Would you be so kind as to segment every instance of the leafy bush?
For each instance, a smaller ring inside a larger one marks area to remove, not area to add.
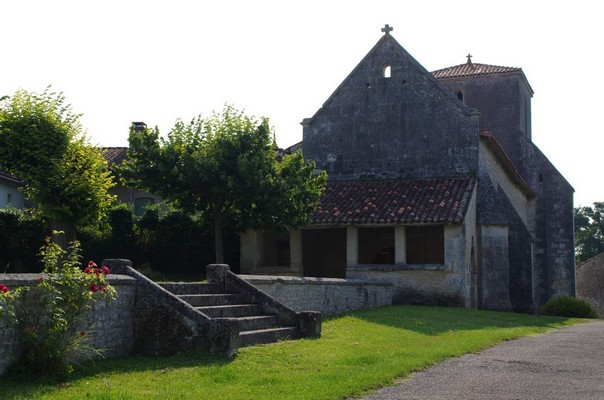
[[[72,242],[69,251],[65,251],[48,238],[45,245],[40,252],[44,266],[43,274],[37,284],[10,290],[6,285],[0,284],[0,314],[15,331],[19,342],[19,353],[16,361],[8,370],[9,374],[28,379],[34,379],[42,376],[63,380],[70,374],[73,368],[72,363],[83,356],[97,354],[98,350],[87,342],[89,327],[86,320],[94,303],[114,297],[116,291],[107,283],[105,278],[109,271],[106,267],[97,268],[92,261],[82,270],[79,242]]]
[[[46,223],[39,217],[29,212],[12,208],[0,209],[0,272],[7,272],[11,273],[24,272],[40,272],[42,268],[37,257],[38,250],[44,242],[44,238],[47,233]]]
[[[111,209],[107,218],[97,224],[87,226],[77,231],[84,259],[102,260],[109,258],[121,258],[130,259],[135,267],[169,278],[203,279],[206,265],[215,262],[214,245],[213,222],[205,219],[203,215],[193,216],[182,211],[164,209],[157,206],[150,206],[142,217],[135,217],[127,204],[118,204]],[[37,256],[38,251],[48,233],[47,223],[39,217],[20,210],[0,210],[0,272],[40,272],[42,267]],[[239,271],[240,239],[234,228],[235,223],[227,219],[224,222],[224,238],[225,262],[231,266],[231,270],[235,272]]]
[[[566,295],[551,299],[540,307],[540,313],[544,315],[565,317],[586,318],[597,318],[597,314],[590,304],[583,300]]]

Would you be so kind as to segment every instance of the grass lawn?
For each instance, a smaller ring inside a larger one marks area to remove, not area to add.
[[[541,333],[553,328],[574,324],[583,320],[463,309],[413,306],[392,306],[376,309],[359,311],[324,321],[322,337],[318,339],[280,342],[276,344],[244,348],[233,358],[222,358],[199,352],[167,357],[133,357],[97,361],[78,368],[68,383],[59,385],[54,384],[10,382],[3,378],[0,384],[0,398],[5,399],[227,399],[307,399],[311,400],[328,399],[338,400],[349,396],[360,395],[378,387],[391,384],[397,379],[445,359],[471,352],[476,352],[505,340]]]

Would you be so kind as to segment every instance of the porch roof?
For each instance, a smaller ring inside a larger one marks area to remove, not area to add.
[[[316,210],[311,216],[311,223],[315,225],[395,224],[433,223],[444,224],[460,223],[464,220],[475,186],[475,180],[468,178],[442,178],[420,179],[404,178],[406,179],[342,181],[329,182]]]

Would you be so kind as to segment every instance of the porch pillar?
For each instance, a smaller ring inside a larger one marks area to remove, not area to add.
[[[406,264],[406,231],[404,225],[397,225],[394,227],[395,257],[395,264]]]
[[[248,229],[241,234],[240,271],[244,274],[252,274],[257,268],[262,266],[262,248],[263,242],[261,233],[252,229]]]
[[[302,250],[302,231],[298,229],[290,230],[289,234],[290,242],[290,269],[294,272],[299,276],[303,276]]]
[[[353,266],[358,264],[358,228],[355,226],[347,226],[346,231],[347,236],[346,255],[346,263],[347,267]]]

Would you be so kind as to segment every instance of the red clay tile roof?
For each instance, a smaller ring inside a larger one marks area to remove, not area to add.
[[[103,150],[103,154],[109,165],[111,167],[114,165],[120,165],[127,157],[127,153],[128,147],[106,147],[101,150]]]
[[[479,75],[483,75],[505,73],[521,71],[521,68],[513,67],[496,66],[492,65],[473,63],[466,63],[433,71],[432,73],[437,79],[446,78]]]
[[[472,179],[455,179],[435,178],[433,179],[411,179],[329,182],[316,210],[311,217],[312,224],[343,224],[347,225],[356,224],[399,224],[422,223],[437,223],[441,224],[458,223],[463,222],[476,182]]]

